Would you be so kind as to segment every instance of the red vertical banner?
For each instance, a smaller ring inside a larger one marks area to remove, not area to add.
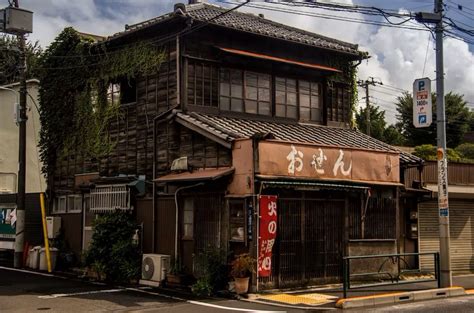
[[[259,211],[260,215],[259,228],[258,253],[258,277],[267,277],[271,275],[272,265],[271,261],[272,257],[272,249],[276,239],[277,229],[277,196],[262,196],[259,197]]]

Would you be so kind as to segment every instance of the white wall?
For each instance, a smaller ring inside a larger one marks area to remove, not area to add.
[[[0,193],[9,192],[16,193],[16,175],[18,171],[18,152],[19,130],[13,119],[13,112],[14,104],[17,100],[16,96],[13,92],[0,89]],[[31,98],[27,95],[28,117],[27,125],[26,154],[26,193],[44,192],[46,188],[45,178],[41,173],[41,169],[42,165],[39,158],[38,148],[40,124],[39,118],[39,114]],[[39,107],[38,94],[39,81],[35,80],[29,80],[27,84],[28,91]],[[19,91],[19,84],[1,86],[9,88]]]

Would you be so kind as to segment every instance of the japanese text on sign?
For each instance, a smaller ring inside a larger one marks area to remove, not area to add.
[[[271,264],[272,254],[272,249],[275,242],[277,231],[277,196],[260,196],[260,200],[259,204],[260,208],[259,236],[258,255],[258,275],[261,277],[267,277],[271,275],[272,263]]]

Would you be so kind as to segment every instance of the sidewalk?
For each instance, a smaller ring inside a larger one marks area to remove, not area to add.
[[[248,301],[255,301],[269,303],[273,303],[281,305],[294,305],[306,307],[309,309],[316,307],[329,307],[333,308],[338,299],[343,298],[342,284],[338,287],[323,287],[304,290],[290,291],[283,292],[277,291],[272,291],[255,295]],[[425,290],[437,288],[437,282],[421,282],[417,283],[385,286],[368,287],[359,289],[352,289],[347,291],[347,298],[352,298],[377,295]],[[458,287],[463,287],[469,293],[474,293],[474,274],[458,276],[453,277],[453,286]]]

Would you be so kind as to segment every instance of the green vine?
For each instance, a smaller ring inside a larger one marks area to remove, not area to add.
[[[121,104],[112,100],[107,95],[109,84],[125,79],[129,81],[139,75],[149,75],[157,73],[164,57],[164,52],[146,42],[132,44],[117,50],[104,43],[95,43],[92,39],[81,35],[72,28],[65,28],[45,51],[39,60],[40,96],[41,107],[40,112],[42,127],[40,137],[40,151],[43,164],[43,172],[49,177],[53,175],[58,158],[74,153],[93,160],[98,160],[110,154],[116,148],[116,142],[110,136],[108,132],[109,125],[114,121],[118,121],[121,117]]]

